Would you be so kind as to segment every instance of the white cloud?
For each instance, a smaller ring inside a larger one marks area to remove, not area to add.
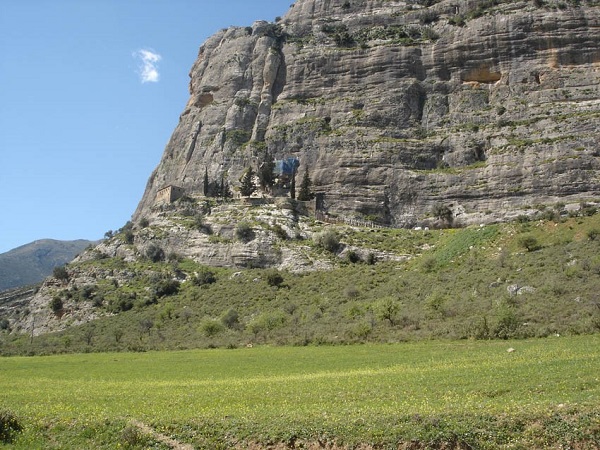
[[[146,83],[150,82],[155,83],[159,81],[160,77],[158,70],[158,62],[160,62],[162,58],[158,53],[148,49],[141,49],[133,53],[134,58],[138,61],[138,73],[142,83]]]

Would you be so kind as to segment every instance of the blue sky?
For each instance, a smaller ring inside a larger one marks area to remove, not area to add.
[[[202,43],[215,32],[230,25],[248,26],[256,20],[272,20],[287,13],[291,0],[3,0],[0,4],[0,184],[3,194],[0,198],[0,253],[38,239],[100,239],[106,231],[120,228],[129,219],[142,195],[148,177],[157,164],[188,98],[188,74]]]

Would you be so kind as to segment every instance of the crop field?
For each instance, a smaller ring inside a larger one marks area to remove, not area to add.
[[[509,341],[430,341],[414,343],[321,347],[266,347],[168,352],[84,354],[37,357],[9,357],[0,359],[0,417],[11,417],[19,424],[11,431],[5,419],[0,425],[9,431],[0,447],[21,449],[148,448],[197,448],[204,449],[251,448],[308,448],[317,442],[325,448],[408,448],[597,448],[600,444],[600,335]],[[167,435],[171,443],[160,442]]]

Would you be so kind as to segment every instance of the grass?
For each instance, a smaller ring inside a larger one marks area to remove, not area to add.
[[[115,448],[123,443],[123,432],[132,420],[141,421],[159,431],[203,449],[230,448],[237,442],[277,443],[294,440],[332,442],[349,445],[362,443],[394,448],[401,442],[420,441],[436,448],[446,441],[478,448],[550,448],[597,443],[600,438],[600,335],[582,337],[554,338],[508,342],[425,342],[404,344],[327,347],[259,347],[230,350],[204,350],[116,354],[84,354],[28,358],[18,357],[3,358],[0,367],[0,408],[11,409],[25,427],[10,448]],[[517,350],[508,354],[510,345]]]

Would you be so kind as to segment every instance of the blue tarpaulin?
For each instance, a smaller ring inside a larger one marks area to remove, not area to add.
[[[275,167],[274,171],[276,175],[286,175],[291,176],[299,166],[299,160],[293,157],[289,157],[282,160],[275,160]]]

